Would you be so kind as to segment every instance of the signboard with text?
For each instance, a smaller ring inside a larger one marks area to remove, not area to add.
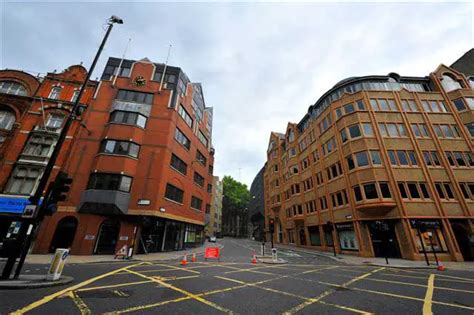
[[[7,214],[22,215],[24,212],[26,206],[30,204],[30,201],[29,201],[27,196],[18,196],[4,195],[0,195],[0,214],[3,213]],[[42,200],[41,198],[40,203],[40,205]]]
[[[218,247],[206,247],[205,251],[205,255],[204,256],[205,260],[209,258],[220,259],[220,248]]]

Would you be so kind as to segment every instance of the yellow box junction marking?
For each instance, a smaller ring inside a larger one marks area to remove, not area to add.
[[[435,275],[433,274],[432,273],[429,277],[428,282],[427,289],[424,301],[423,308],[423,315],[432,315],[432,301],[434,286],[434,279]]]
[[[127,269],[128,272],[147,279],[152,280],[160,284],[165,287],[183,294],[188,297],[194,299],[198,301],[214,308],[225,313],[232,314],[234,313],[230,310],[220,306],[197,295],[180,288],[174,286],[156,278],[147,276],[137,272],[130,270]]]
[[[117,269],[113,271],[91,278],[80,283],[52,294],[44,297],[26,306],[11,313],[12,315],[23,314],[51,301],[56,298],[64,295],[68,295],[69,292],[76,290],[96,281],[117,273],[132,267],[144,264],[145,263],[138,263],[136,264]]]

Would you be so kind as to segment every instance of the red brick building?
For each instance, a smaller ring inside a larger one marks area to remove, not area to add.
[[[81,118],[80,128],[72,128],[73,146],[65,149],[68,159],[59,159],[58,164],[74,180],[66,201],[60,204],[58,212],[51,217],[47,217],[39,230],[33,250],[37,253],[48,253],[59,247],[70,247],[72,254],[112,254],[125,245],[132,246],[139,252],[151,252],[180,249],[201,244],[205,209],[210,206],[212,186],[213,150],[211,146],[212,110],[206,107],[200,84],[191,82],[180,68],[151,63],[147,58],[137,61],[110,58],[99,83]]]

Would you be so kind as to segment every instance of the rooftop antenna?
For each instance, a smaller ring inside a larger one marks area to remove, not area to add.
[[[131,42],[131,38],[130,37],[125,48],[122,58],[116,71],[116,73],[112,83],[112,87],[116,86],[115,85],[116,80],[121,70],[122,64],[123,62],[127,51],[130,43]]]
[[[161,92],[164,80],[167,67],[167,66],[169,59],[171,49],[172,45],[170,43],[167,56],[163,71],[161,80],[160,85],[159,92]]]

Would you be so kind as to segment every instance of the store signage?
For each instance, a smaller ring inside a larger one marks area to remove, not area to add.
[[[119,240],[122,241],[127,241],[128,240],[128,236],[120,236]]]
[[[4,196],[0,197],[0,213],[6,213],[17,214],[21,215],[24,211],[26,206],[30,204],[30,203],[27,197],[7,197]]]
[[[85,235],[84,239],[87,240],[94,240],[95,239],[95,235]]]
[[[410,219],[410,223],[413,229],[414,228],[419,228],[423,226],[427,228],[439,228],[440,226],[440,222],[436,220],[422,220]]]

